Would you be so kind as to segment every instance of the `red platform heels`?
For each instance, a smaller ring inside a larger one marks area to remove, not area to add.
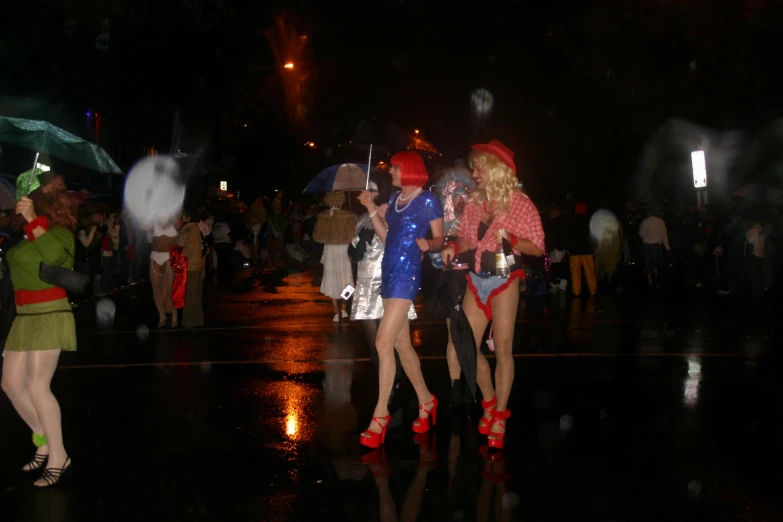
[[[438,401],[437,397],[433,394],[431,401],[419,405],[419,409],[427,413],[427,417],[418,417],[413,423],[412,428],[413,432],[421,434],[422,433],[427,433],[430,429],[430,416],[432,419],[432,426],[436,426]]]

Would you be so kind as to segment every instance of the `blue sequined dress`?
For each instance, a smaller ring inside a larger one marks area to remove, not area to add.
[[[397,298],[413,300],[418,293],[421,275],[421,251],[415,240],[426,236],[430,231],[430,222],[444,216],[439,197],[425,190],[409,202],[402,201],[396,204],[401,193],[397,192],[391,196],[386,215],[388,230],[385,246],[385,252],[382,263],[382,285],[381,290],[383,298]]]

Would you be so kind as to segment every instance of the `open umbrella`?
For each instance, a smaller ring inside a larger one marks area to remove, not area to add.
[[[305,193],[326,192],[334,190],[364,190],[366,185],[367,175],[367,165],[362,165],[350,163],[332,166],[320,172],[308,185],[303,192]]]
[[[14,209],[16,205],[16,197],[15,199],[16,189],[14,183],[4,177],[0,177],[0,209],[7,210]]]
[[[77,164],[94,171],[122,175],[123,173],[106,151],[99,146],[61,129],[47,122],[0,116],[0,143],[6,143],[19,146],[49,155],[65,161]]]

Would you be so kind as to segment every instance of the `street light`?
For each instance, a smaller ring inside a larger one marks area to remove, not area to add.
[[[415,128],[414,133],[418,135],[420,132],[417,128],[416,130]]]
[[[284,66],[284,68],[290,70],[294,69],[294,63],[292,62],[287,62]]]
[[[692,159],[693,182],[697,193],[697,202],[700,209],[703,204],[708,204],[707,185],[707,175],[705,153],[702,149],[697,151],[693,151],[691,155]]]

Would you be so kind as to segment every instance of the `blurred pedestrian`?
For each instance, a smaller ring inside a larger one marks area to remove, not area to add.
[[[338,323],[341,318],[348,318],[345,301],[341,297],[343,290],[349,285],[353,286],[353,279],[350,259],[347,250],[356,229],[357,219],[355,214],[341,209],[345,202],[345,194],[340,191],[330,191],[324,197],[324,202],[330,209],[319,214],[317,220],[313,234],[314,240],[325,245],[321,261],[323,268],[323,275],[320,289],[321,293],[331,298],[334,312],[333,322]]]

